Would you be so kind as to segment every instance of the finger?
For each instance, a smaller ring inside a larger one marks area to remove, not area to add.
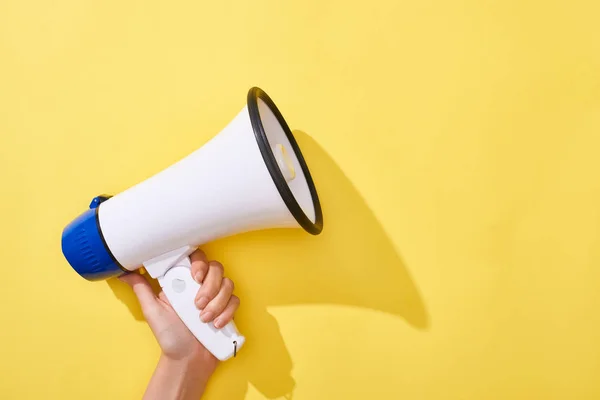
[[[220,329],[230,322],[233,318],[234,314],[238,309],[240,304],[240,300],[237,296],[233,295],[229,300],[228,304],[220,315],[216,318],[214,322],[214,326],[218,329]]]
[[[199,249],[195,251],[190,255],[191,267],[191,272],[193,279],[197,282],[201,284],[207,273],[209,268],[207,259],[205,253]]]
[[[168,305],[172,307],[172,306],[166,295],[164,291],[161,290],[158,294],[158,298]]]
[[[157,305],[157,299],[149,282],[141,275],[137,273],[127,273],[127,274],[120,276],[119,279],[129,285],[133,290],[136,296],[145,315],[150,310]]]
[[[201,320],[205,323],[211,321],[215,317],[223,312],[229,301],[233,293],[234,288],[234,284],[231,280],[227,278],[222,279],[221,287],[218,293],[206,306],[202,311],[200,315]]]
[[[220,289],[224,271],[222,264],[216,261],[210,261],[208,264],[208,271],[202,285],[198,291],[196,298],[196,306],[200,309],[202,309],[216,296]]]

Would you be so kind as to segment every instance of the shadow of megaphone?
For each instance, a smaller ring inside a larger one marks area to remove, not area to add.
[[[290,266],[274,266],[266,260],[252,265],[252,297],[259,295],[267,306],[310,304],[333,304],[378,310],[401,318],[416,329],[427,329],[429,322],[424,303],[405,265],[381,225],[358,192],[337,165],[315,141],[302,131],[293,131],[310,168],[321,200],[324,217],[324,230],[320,236],[313,237],[300,230],[274,230],[250,233],[223,240],[228,249],[239,246],[248,257],[272,258],[276,260],[290,260]]]

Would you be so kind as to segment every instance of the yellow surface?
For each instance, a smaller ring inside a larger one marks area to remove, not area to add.
[[[222,366],[212,382],[206,399],[277,399],[293,392],[293,400],[368,399],[598,399],[600,395],[600,104],[600,4],[596,1],[265,1],[0,1],[0,144],[2,276],[0,326],[0,398],[5,399],[139,399],[154,366],[159,351],[129,291],[117,282],[87,283],[65,263],[60,250],[60,230],[98,194],[118,192],[156,172],[205,143],[243,107],[248,88],[256,84],[271,94],[298,135],[320,190],[325,212],[325,233],[315,238],[300,232],[260,232],[222,240],[206,247],[210,256],[223,260],[242,300],[237,322],[249,341],[239,358]]]

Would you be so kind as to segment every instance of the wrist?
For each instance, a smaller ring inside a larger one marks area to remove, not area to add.
[[[144,400],[196,400],[201,397],[211,376],[214,372],[217,366],[216,359],[210,359],[206,354],[198,353],[193,353],[186,357],[174,358],[163,353],[160,357],[152,379],[144,396]]]
[[[188,374],[208,377],[213,374],[218,364],[218,360],[216,358],[206,351],[197,351],[196,350],[189,352],[185,357],[174,357],[163,352],[160,357],[159,364],[166,368],[180,371]]]

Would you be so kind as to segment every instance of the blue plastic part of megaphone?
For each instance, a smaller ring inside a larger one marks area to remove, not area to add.
[[[109,198],[106,196],[98,196],[93,199],[90,205],[90,209],[85,211],[64,228],[62,235],[62,250],[63,254],[71,266],[79,275],[88,280],[95,281],[107,279],[121,274],[125,272],[116,260],[110,251],[103,238],[97,215],[98,207],[102,201]]]

